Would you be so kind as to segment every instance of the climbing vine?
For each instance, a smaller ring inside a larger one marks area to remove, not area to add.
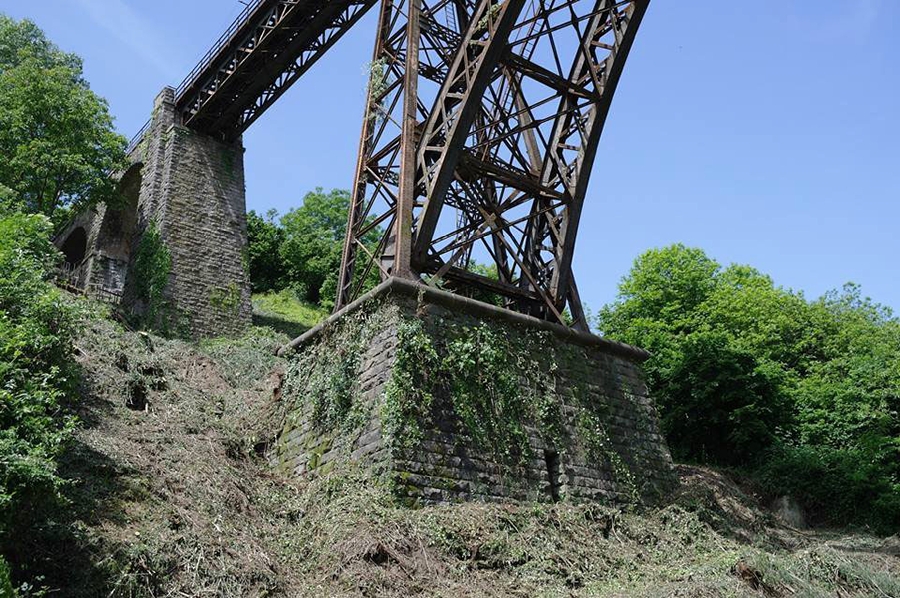
[[[402,315],[398,306],[379,301],[341,319],[339,323],[326,330],[317,343],[305,349],[290,366],[286,396],[299,396],[309,403],[306,413],[321,432],[357,429],[369,420],[374,406],[358,397],[360,376],[371,375],[368,348],[390,336],[396,339],[390,371],[379,406],[384,441],[400,453],[416,449],[431,430],[439,428],[439,418],[450,418],[473,443],[491,454],[495,461],[513,470],[535,458],[529,436],[537,430],[546,445],[561,453],[572,449],[575,440],[564,422],[566,405],[578,407],[574,423],[579,443],[593,461],[606,464],[626,492],[638,497],[633,475],[611,442],[607,424],[610,417],[602,403],[571,381],[561,385],[561,363],[567,370],[584,357],[580,348],[558,345],[550,333],[484,322],[462,325],[437,318]],[[384,347],[374,353],[380,355],[391,352]],[[397,335],[381,333],[395,330]]]
[[[396,448],[413,448],[423,438],[424,428],[432,425],[434,398],[439,393],[449,398],[449,407],[473,442],[491,452],[499,462],[515,465],[533,457],[525,424],[530,422],[539,429],[548,443],[558,445],[562,442],[561,406],[556,391],[555,373],[558,368],[555,363],[543,367],[533,356],[541,354],[547,339],[540,334],[526,335],[527,341],[523,346],[514,345],[501,327],[485,323],[463,326],[437,325],[435,330],[428,330],[420,318],[405,318],[399,323],[397,354],[385,393],[383,412],[389,439]]]
[[[223,146],[220,151],[220,157],[222,170],[230,180],[235,180],[235,161],[236,153],[233,148]]]
[[[454,411],[477,444],[488,447],[505,462],[530,456],[528,438],[524,423],[530,419],[537,380],[528,384],[528,394],[523,397],[520,389],[517,365],[509,362],[510,354],[515,355],[515,350],[508,341],[489,325],[483,324],[464,328],[459,335],[447,344],[441,370],[447,381]],[[540,368],[530,367],[522,371],[526,376],[535,374]]]
[[[240,310],[241,298],[241,291],[237,284],[233,282],[226,287],[219,287],[215,288],[210,291],[210,304],[219,311],[229,315],[237,316]]]
[[[370,107],[368,117],[373,123],[377,123],[379,119],[385,116],[384,100],[380,99],[388,87],[388,64],[386,58],[380,58],[368,64],[368,91]]]
[[[559,386],[560,363],[571,365],[584,358],[576,347],[560,347],[547,332],[520,329],[510,332],[510,326],[482,322],[467,326],[451,325],[439,322],[429,331],[420,317],[402,320],[399,326],[397,356],[385,394],[385,420],[391,422],[389,438],[400,448],[415,447],[424,435],[424,428],[430,426],[435,397],[439,392],[448,397],[454,415],[475,444],[489,451],[498,462],[514,467],[534,457],[526,425],[538,431],[546,444],[562,452],[570,449],[573,439],[568,438],[563,421],[563,404],[568,392],[572,404],[578,407],[575,425],[580,440],[593,462],[605,463],[634,503],[639,499],[634,477],[629,467],[612,445],[607,426],[609,415],[604,404],[595,400],[578,385],[566,390]]]
[[[316,428],[322,431],[330,431],[336,429],[351,430],[364,422],[365,407],[355,396],[360,367],[364,352],[371,343],[375,334],[384,327],[387,320],[395,315],[392,309],[379,309],[381,302],[375,302],[352,314],[348,314],[337,323],[325,328],[317,343],[304,348],[292,362],[287,371],[285,389],[286,396],[297,397],[298,402],[305,404]],[[291,410],[295,417],[301,417],[303,410]],[[296,423],[288,421],[288,427]]]
[[[394,368],[385,388],[382,413],[387,438],[396,446],[403,449],[414,449],[423,439],[423,425],[430,424],[434,398],[433,389],[436,384],[435,376],[439,375],[441,362],[434,346],[420,319],[400,319],[397,330],[397,345]]]
[[[165,303],[164,292],[169,280],[172,264],[171,254],[164,241],[155,221],[151,221],[142,236],[135,253],[132,277],[135,281],[135,291],[137,299],[143,303],[144,311],[142,325],[149,327],[158,327],[165,315]]]
[[[606,426],[604,423],[603,410],[596,407],[590,409],[583,406],[576,419],[576,425],[580,436],[584,441],[589,455],[595,462],[606,462],[611,469],[614,477],[621,487],[629,496],[630,502],[635,503],[640,502],[640,497],[634,474],[619,454],[614,448]]]
[[[495,3],[489,7],[485,14],[479,21],[477,25],[476,31],[480,34],[488,31],[495,19],[502,9],[502,3]]]

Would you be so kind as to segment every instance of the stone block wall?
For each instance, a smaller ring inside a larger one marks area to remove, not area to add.
[[[125,287],[131,250],[132,239],[135,232],[137,195],[136,190],[132,201],[126,192],[123,205],[112,208],[104,204],[89,207],[80,213],[57,235],[55,242],[64,252],[70,242],[80,231],[84,232],[85,244],[83,261],[79,264],[68,264],[76,269],[67,282],[89,293],[103,292],[118,296],[123,294]],[[123,183],[130,177],[127,173]]]
[[[672,462],[658,427],[658,416],[641,374],[642,351],[483,304],[403,281],[391,280],[355,309],[306,335],[285,377],[285,425],[271,453],[273,464],[285,473],[303,476],[329,471],[339,461],[363,462],[387,480],[401,497],[420,502],[536,500],[589,500],[615,503],[652,502],[676,486]],[[461,355],[487,355],[485,365],[457,358]]]
[[[129,153],[131,167],[121,175],[120,186],[123,202],[114,209],[101,205],[79,213],[56,240],[61,248],[73,233],[83,228],[87,238],[85,258],[77,270],[76,286],[85,290],[99,290],[121,295],[127,308],[140,314],[149,311],[136,290],[139,273],[134,272],[135,254],[143,234],[151,223],[155,224],[171,257],[171,273],[164,293],[166,305],[161,314],[168,330],[200,337],[239,334],[251,323],[251,313],[243,154],[242,142],[224,143],[181,126],[176,113],[174,90],[167,87],[156,97],[152,118],[141,142]]]
[[[155,222],[172,257],[171,275],[165,294],[172,311],[186,320],[193,335],[199,337],[240,333],[250,322],[251,316],[243,155],[242,142],[224,143],[193,131],[178,124],[172,89],[167,88],[157,98],[151,123],[144,139],[131,154],[132,162],[142,164],[137,218],[139,231],[144,231],[151,221]]]

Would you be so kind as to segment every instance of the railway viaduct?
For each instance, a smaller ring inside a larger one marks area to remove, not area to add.
[[[121,175],[122,207],[101,208],[79,215],[59,237],[75,285],[118,294],[131,309],[143,310],[134,268],[136,250],[152,225],[171,254],[171,272],[164,294],[170,308],[196,336],[238,333],[250,320],[242,134],[369,11],[377,11],[378,26],[343,258],[337,302],[338,310],[358,299],[373,274],[423,282],[464,296],[486,291],[500,298],[505,309],[584,330],[586,325],[571,267],[581,212],[610,103],[649,0],[253,0],[178,88],[165,88],[155,100],[152,117],[127,149],[132,166]],[[481,276],[468,267],[474,259],[497,266],[497,277]],[[361,240],[376,229],[382,237],[377,247],[366,246]]]

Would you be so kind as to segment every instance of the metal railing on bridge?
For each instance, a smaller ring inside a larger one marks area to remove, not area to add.
[[[196,81],[201,74],[209,68],[215,58],[219,55],[223,48],[232,43],[237,32],[246,22],[250,20],[250,16],[267,0],[251,0],[246,3],[246,7],[220,37],[190,73],[184,79],[176,89],[176,103],[180,102],[184,94]]]
[[[232,43],[237,32],[250,18],[253,13],[267,0],[249,0],[245,7],[225,31],[178,86],[175,93],[176,103],[180,101],[185,93],[196,81],[201,74],[208,69],[223,48]],[[131,138],[126,150],[126,154],[130,154],[139,146],[152,123],[152,119],[146,122],[136,135]]]
[[[85,282],[87,259],[76,266],[68,262],[61,265],[56,269],[54,278],[57,286],[70,292],[90,297],[112,305],[120,305],[122,301],[122,293],[116,290],[110,289],[100,284]]]

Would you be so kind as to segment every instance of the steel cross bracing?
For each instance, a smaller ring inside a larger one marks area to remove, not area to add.
[[[482,297],[492,293],[509,308],[583,328],[587,327],[571,268],[578,225],[603,126],[626,58],[650,0],[383,0],[354,189],[337,298],[338,308],[357,298],[374,276],[410,276],[463,293]]]
[[[323,55],[345,33],[375,4],[378,0],[252,0],[245,10],[176,91],[176,105],[182,115],[183,124],[202,132],[230,141],[237,138]]]
[[[389,276],[415,278],[462,293],[502,302],[504,306],[546,319],[586,326],[571,265],[586,190],[610,103],[649,0],[380,0],[378,28],[338,289],[337,309],[355,299],[375,280]],[[379,0],[250,0],[244,11],[176,91],[176,105],[186,126],[227,141],[235,140]]]

